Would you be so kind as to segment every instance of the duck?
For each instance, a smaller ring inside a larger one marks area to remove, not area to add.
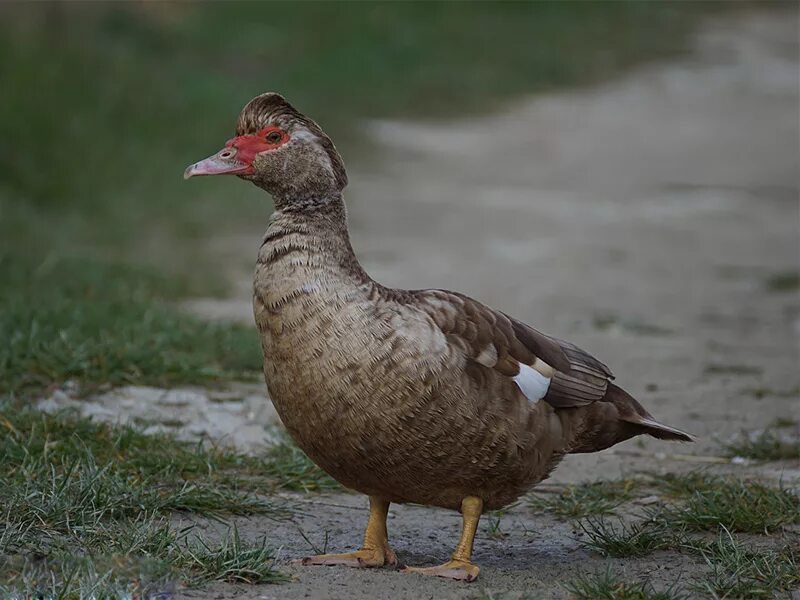
[[[578,346],[550,335],[461,293],[440,289],[403,290],[382,285],[366,274],[351,245],[343,196],[348,180],[342,156],[320,126],[276,93],[264,93],[247,102],[238,117],[234,135],[218,152],[187,167],[183,177],[233,175],[251,182],[272,196],[274,207],[258,253],[253,286],[253,311],[263,353],[263,370],[269,395],[288,434],[310,459],[344,486],[369,497],[369,514],[360,550],[300,558],[302,565],[337,565],[361,568],[392,566],[406,572],[474,582],[481,568],[470,560],[481,513],[509,505],[545,478],[567,454],[598,452],[640,434],[664,440],[694,441],[690,434],[658,422],[638,401],[616,384],[610,368]],[[460,511],[462,518],[462,534],[450,559],[437,567],[402,566],[388,542],[387,515],[391,503],[412,503]]]

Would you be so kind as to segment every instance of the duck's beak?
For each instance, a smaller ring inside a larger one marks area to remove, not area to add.
[[[236,153],[235,149],[227,147],[221,150],[217,153],[207,158],[188,166],[184,172],[184,180],[194,176],[229,174],[243,174],[250,171],[251,166],[243,162],[236,160]]]

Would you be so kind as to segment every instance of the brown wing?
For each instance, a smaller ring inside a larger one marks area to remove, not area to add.
[[[573,344],[549,336],[499,311],[494,310],[462,294],[441,290],[422,290],[413,293],[419,307],[428,314],[451,342],[460,345],[469,358],[506,376],[515,379],[527,368],[533,369],[542,376],[550,379],[546,394],[542,398],[554,407],[563,408],[582,406],[602,399],[606,393],[609,379],[614,378],[607,366]]]

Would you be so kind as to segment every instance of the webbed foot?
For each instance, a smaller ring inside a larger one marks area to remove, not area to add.
[[[331,566],[338,565],[356,568],[370,568],[381,567],[385,565],[396,566],[398,562],[396,555],[389,545],[386,524],[389,502],[377,497],[370,497],[370,514],[365,534],[363,547],[357,551],[348,553],[315,555],[292,561],[293,564],[305,565],[324,565]]]
[[[293,561],[293,563],[305,566],[311,565],[344,566],[355,568],[372,568],[381,567],[385,565],[396,566],[398,562],[395,553],[387,544],[384,548],[364,548],[354,552],[338,554],[326,554],[311,556]]]
[[[416,573],[424,575],[435,576],[456,580],[471,582],[477,579],[480,569],[478,566],[468,561],[458,560],[451,560],[444,564],[432,567],[405,567],[400,570],[406,573]]]

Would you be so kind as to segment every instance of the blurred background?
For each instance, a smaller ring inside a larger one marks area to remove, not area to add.
[[[797,272],[797,83],[796,4],[619,1],[515,3],[3,3],[0,7],[0,312],[0,392],[22,397],[68,385],[83,392],[128,383],[168,386],[259,377],[260,354],[249,311],[250,270],[271,206],[264,193],[235,179],[180,180],[184,166],[218,149],[230,137],[238,111],[253,95],[276,90],[323,125],[338,145],[350,170],[349,206],[355,246],[371,274],[390,286],[457,288],[563,337],[576,337],[592,350],[618,341],[617,366],[651,350],[679,370],[665,375],[661,359],[635,366],[649,373],[640,385],[741,366],[713,344],[762,331],[778,355],[795,353]],[[750,359],[744,366],[766,377],[769,368]]]
[[[615,503],[589,501],[604,514],[623,501],[653,503],[653,496],[631,496],[632,480],[645,472],[668,484],[683,472],[687,494],[716,493],[697,520],[720,537],[720,548],[756,571],[685,551],[618,561],[636,582],[652,580],[673,596],[677,573],[696,579],[712,597],[766,597],[797,584],[797,534],[779,526],[797,522],[796,498],[784,491],[800,479],[800,212],[798,2],[615,2],[224,2],[0,2],[0,507],[0,594],[12,597],[126,597],[155,580],[162,589],[228,580],[209,595],[241,598],[241,583],[284,581],[272,557],[355,547],[363,524],[364,498],[341,493],[319,502],[311,491],[343,491],[281,435],[261,375],[261,355],[250,306],[253,263],[273,205],[265,193],[235,178],[181,179],[184,167],[216,151],[231,137],[239,109],[256,94],[275,90],[320,124],[339,146],[351,178],[345,194],[354,248],[369,273],[384,285],[411,288],[438,287],[461,291],[596,354],[658,419],[697,435],[699,442],[682,448],[639,437],[600,454],[568,456],[535,498],[524,498],[500,528],[500,511],[483,520],[478,555],[490,586],[526,597],[565,597],[564,581],[611,564],[577,542],[575,523],[557,522],[537,509],[543,496],[585,510],[577,496],[606,479]],[[392,508],[392,531],[402,559],[421,564],[447,552],[459,516],[415,507]],[[399,574],[321,571],[302,572],[302,582],[258,589],[263,598],[380,597]],[[770,529],[775,547],[796,549],[751,560],[752,535],[728,553],[732,532],[763,533]],[[403,580],[406,597],[465,597],[461,586]],[[732,592],[717,580],[731,572],[759,589]],[[190,527],[207,541],[187,553]],[[783,570],[783,579],[767,578],[760,564]],[[749,477],[778,487],[736,487]],[[302,511],[280,504],[294,492]],[[646,597],[614,583],[621,597]],[[718,474],[734,474],[734,484],[721,485]],[[784,513],[758,495],[773,494]],[[240,529],[225,533],[220,515]]]

